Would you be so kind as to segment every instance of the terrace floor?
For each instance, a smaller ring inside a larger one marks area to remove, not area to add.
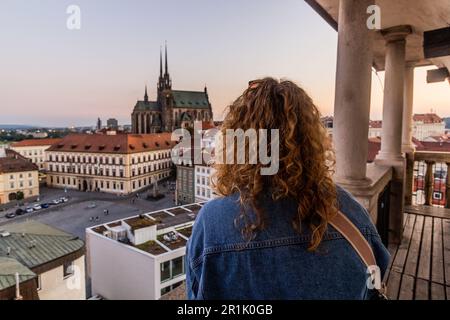
[[[450,300],[450,210],[446,209],[427,206],[407,206],[405,210],[404,231],[403,239],[400,245],[392,245],[388,247],[392,257],[387,276],[387,294],[390,299],[409,300]]]

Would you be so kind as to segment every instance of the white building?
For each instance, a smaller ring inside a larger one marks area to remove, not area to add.
[[[413,136],[420,141],[424,141],[427,137],[434,136],[441,136],[445,134],[445,123],[443,119],[433,113],[427,114],[413,114],[413,124],[412,128],[413,132]]]
[[[11,144],[10,148],[26,158],[30,159],[32,163],[36,164],[40,170],[45,170],[45,151],[52,145],[60,142],[62,139],[28,139],[17,142]]]
[[[136,216],[89,228],[86,231],[86,238],[88,254],[88,266],[92,283],[92,294],[111,300],[129,300],[133,299],[142,300],[152,300],[157,299],[182,284],[185,279],[185,269],[184,260],[187,241],[191,234],[194,221],[197,213],[202,208],[202,202],[165,209]]]
[[[210,166],[204,164],[202,165],[195,165],[194,176],[195,186],[194,184],[195,194],[195,201],[199,202],[200,201],[207,201],[213,199],[218,195],[213,190],[211,182],[211,178],[214,173],[215,169]]]
[[[0,227],[0,300],[22,299],[27,300],[86,300],[85,272],[85,246],[82,240],[64,232],[35,221],[30,220],[22,223],[4,225]],[[18,292],[16,287],[17,277],[19,281]]]

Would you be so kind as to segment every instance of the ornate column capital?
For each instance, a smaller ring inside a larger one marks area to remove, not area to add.
[[[380,31],[382,35],[388,43],[389,42],[395,42],[405,40],[408,35],[412,33],[413,29],[410,25],[398,25],[400,26],[396,26],[384,29]]]

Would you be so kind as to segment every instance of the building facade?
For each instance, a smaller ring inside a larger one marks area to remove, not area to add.
[[[88,262],[92,284],[92,293],[106,299],[135,300],[155,300],[181,285],[185,280],[185,263],[186,244],[191,234],[194,221],[198,212],[202,206],[202,202],[188,205],[175,207],[139,215],[86,229],[86,240],[89,253]]]
[[[32,300],[86,300],[85,271],[85,246],[83,241],[71,235],[35,221],[30,220],[22,223],[4,225],[0,234],[0,300],[11,300],[15,299]]]
[[[119,128],[119,124],[117,119],[113,118],[109,118],[107,121],[107,128],[111,129],[116,130]]]
[[[158,181],[169,177],[172,169],[171,154],[171,149],[175,144],[168,133],[140,135],[117,133],[112,131],[105,134],[71,134],[58,143],[52,146],[46,151],[47,167],[47,185],[60,188],[75,189],[82,191],[97,191],[120,194],[127,194],[138,191]]]
[[[172,81],[169,74],[167,56],[167,46],[165,52],[165,68],[163,73],[162,53],[160,56],[160,73],[157,88],[157,97],[156,101],[149,101],[147,86],[145,90],[144,100],[137,101],[131,116],[132,128],[132,132],[138,134],[145,134],[159,132],[170,132],[177,128],[192,126],[193,121],[212,121],[213,117],[212,109],[206,86],[203,91],[194,91],[172,90]]]
[[[444,136],[446,132],[445,125],[445,121],[434,113],[428,113],[426,114],[414,114],[412,124],[412,137],[420,141],[426,141],[430,137],[437,137]],[[382,137],[382,120],[369,120],[369,128],[368,137],[373,138]],[[323,117],[322,120],[327,129],[329,133],[332,133],[333,123],[333,117]]]
[[[0,149],[0,204],[5,204],[11,201],[18,200],[39,196],[38,167],[27,159],[15,151],[8,149]]]
[[[213,167],[212,167],[205,164],[201,165],[195,165],[195,201],[199,202],[202,201],[207,201],[213,199],[217,196],[212,187],[211,178],[215,171]]]
[[[441,136],[445,134],[445,124],[444,120],[437,115],[433,113],[426,114],[413,114],[413,125],[412,127],[413,137],[421,141],[425,140],[427,137],[434,136]]]
[[[176,171],[177,175],[176,180],[176,198],[177,204],[186,204],[195,202],[195,196],[194,192],[195,188],[194,178],[195,180],[194,165],[190,162],[183,162],[176,165]]]
[[[14,150],[23,156],[29,159],[38,166],[39,170],[45,170],[45,151],[52,145],[60,142],[61,139],[27,139],[11,144],[10,149]]]

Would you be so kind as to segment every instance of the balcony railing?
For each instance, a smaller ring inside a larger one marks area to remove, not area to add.
[[[448,173],[450,165],[450,153],[438,152],[416,152],[413,154],[407,154],[407,161],[406,195],[405,199],[406,205],[423,205],[450,208],[450,178]]]

